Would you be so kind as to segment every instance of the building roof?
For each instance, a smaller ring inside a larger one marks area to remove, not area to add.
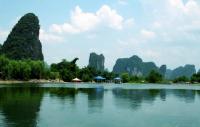
[[[77,82],[81,82],[81,80],[77,78],[75,78],[71,81]]]
[[[107,79],[101,76],[98,76],[93,79],[98,80],[104,80]]]
[[[120,77],[116,77],[116,78],[113,79],[115,80],[121,80],[121,78]]]

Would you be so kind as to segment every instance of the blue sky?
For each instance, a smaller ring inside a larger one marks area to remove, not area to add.
[[[195,64],[198,70],[200,67],[199,55],[200,47],[200,1],[196,0],[97,0],[93,1],[89,0],[28,0],[0,0],[0,43],[4,42],[9,32],[20,17],[27,13],[32,12],[39,16],[41,28],[40,33],[40,39],[42,43],[45,60],[49,63],[58,62],[65,58],[70,61],[75,57],[79,57],[78,65],[82,67],[88,65],[89,54],[90,52],[103,53],[106,59],[105,65],[110,71],[118,58],[129,57],[133,55],[138,55],[145,61],[153,61],[158,65],[167,64],[168,68],[172,69],[178,66],[189,64]]]

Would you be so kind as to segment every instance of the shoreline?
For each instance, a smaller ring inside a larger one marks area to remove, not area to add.
[[[15,84],[28,83],[68,83],[61,80],[60,81],[56,80],[43,80],[45,79],[40,80],[36,79],[32,79],[32,80],[25,81],[19,80],[0,80],[0,84]]]
[[[0,80],[0,85],[3,84],[15,84],[30,83],[44,83],[42,84],[49,83],[59,84],[63,83],[61,84],[72,83],[76,83],[74,82],[65,82],[61,80],[51,80],[39,79],[41,80],[36,79],[32,79],[32,80],[25,81],[19,80]],[[200,85],[200,83],[120,83],[123,84],[127,84],[131,85],[138,84],[156,84],[171,85]],[[96,84],[93,82],[80,82],[80,84],[83,83]],[[107,82],[103,83],[104,84],[112,84],[112,83],[105,83]],[[113,85],[114,84],[116,83],[113,83]],[[100,84],[102,84],[101,82]]]

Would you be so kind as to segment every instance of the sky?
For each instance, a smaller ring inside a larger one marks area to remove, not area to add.
[[[45,60],[48,64],[59,62],[63,59],[70,61],[75,57],[79,57],[78,66],[83,67],[88,65],[89,55],[92,51],[105,56],[105,67],[111,70],[118,58],[126,58],[136,55],[142,58],[144,62],[153,61],[159,66],[166,64],[168,68],[173,69],[179,66],[183,66],[186,64],[192,64],[196,65],[196,69],[200,69],[200,61],[199,57],[200,49],[200,0],[94,0],[19,0],[0,0],[0,43],[3,44],[12,28],[23,15],[30,12],[35,13],[38,17],[40,21],[40,39],[42,43]]]

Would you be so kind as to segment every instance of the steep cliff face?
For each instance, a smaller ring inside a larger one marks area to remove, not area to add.
[[[100,71],[103,71],[104,70],[104,66],[105,58],[103,55],[103,54],[98,55],[95,53],[90,53],[89,61],[89,65],[88,66],[92,67]]]
[[[196,73],[196,70],[194,65],[185,65],[183,68],[182,66],[177,68],[172,71],[170,77],[169,75],[170,79],[174,79],[182,76],[185,76],[189,78],[195,73]]]
[[[153,70],[160,72],[161,69],[162,73],[166,73],[164,71],[164,67],[160,67],[162,68],[160,69],[154,64],[156,63],[150,62],[143,62],[143,60],[137,56],[135,55],[129,58],[121,58],[117,60],[115,66],[114,64],[113,72],[116,73],[120,74],[121,73],[126,73],[124,72],[131,74],[129,75],[145,76],[146,76]]]
[[[26,59],[37,60],[43,60],[42,47],[41,43],[39,39],[39,29],[40,29],[38,17],[36,16],[32,13],[28,13],[22,17],[14,27],[11,32],[8,36],[7,40],[4,43],[2,47],[2,53],[6,55],[8,58],[18,60]]]
[[[165,76],[167,70],[167,66],[166,65],[162,65],[159,69],[160,74],[164,76]]]

